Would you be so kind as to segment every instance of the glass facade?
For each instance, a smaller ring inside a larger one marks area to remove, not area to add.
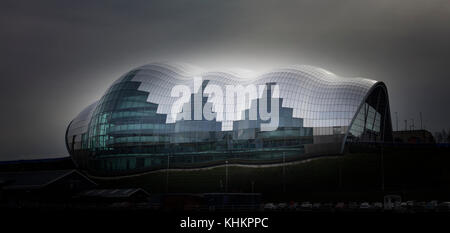
[[[392,132],[387,92],[384,83],[362,78],[342,78],[321,69],[308,66],[288,67],[252,77],[244,78],[233,72],[194,72],[178,66],[163,64],[150,64],[135,69],[124,75],[112,84],[100,100],[87,107],[69,124],[66,135],[66,142],[68,150],[78,167],[97,175],[120,175],[167,168],[190,168],[221,164],[225,162],[249,164],[272,163],[300,159],[315,155],[336,154],[342,152],[346,141],[379,141],[390,140]],[[239,99],[233,95],[232,107],[226,94],[218,97],[207,91],[215,87],[225,90],[230,85],[234,87],[248,87],[253,85],[259,88],[237,89],[236,94],[244,93],[245,99]],[[174,113],[174,106],[180,98],[172,96],[175,85],[183,85],[193,91]],[[277,126],[266,131],[263,126],[274,120],[260,113],[263,108],[268,112],[277,112]],[[197,108],[210,110],[216,116],[212,120],[196,113]],[[195,80],[201,76],[200,85],[196,86]],[[231,114],[234,118],[225,117]]]

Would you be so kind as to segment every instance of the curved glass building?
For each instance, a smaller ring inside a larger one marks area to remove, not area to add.
[[[225,163],[256,164],[296,160],[317,156],[343,153],[346,142],[379,142],[392,140],[392,130],[387,90],[384,83],[362,78],[343,78],[322,69],[309,66],[285,67],[258,75],[228,71],[203,71],[176,65],[154,63],[133,69],[114,82],[99,100],[89,106],[71,121],[66,132],[67,149],[78,167],[92,174],[109,176],[130,174],[160,169],[202,167]]]

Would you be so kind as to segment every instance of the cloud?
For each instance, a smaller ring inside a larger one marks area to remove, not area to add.
[[[398,112],[401,119],[418,118],[418,112],[422,111],[427,127],[433,131],[449,127],[448,118],[450,110],[441,106],[450,106],[450,95],[447,89],[450,83],[446,69],[450,64],[450,3],[446,1],[363,1],[359,0],[335,1],[264,1],[260,0],[234,1],[142,1],[14,1],[3,1],[0,11],[0,82],[0,103],[5,111],[0,117],[2,132],[0,139],[4,143],[0,151],[0,159],[30,158],[45,157],[50,154],[67,155],[64,142],[65,126],[82,108],[101,96],[108,86],[123,73],[136,66],[159,60],[171,60],[182,61],[208,68],[238,67],[261,70],[276,66],[291,64],[308,64],[322,67],[342,76],[362,76],[386,82],[389,90],[392,112]]]

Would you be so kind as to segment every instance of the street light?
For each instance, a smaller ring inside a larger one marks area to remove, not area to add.
[[[166,177],[166,193],[168,193],[169,181],[169,174],[170,158],[170,154],[168,154],[167,157],[167,162]]]
[[[286,192],[286,188],[285,175],[285,152],[283,152],[283,192]]]
[[[225,191],[227,194],[228,190],[228,162],[226,159],[225,164],[226,165],[225,174],[226,178],[225,183]]]
[[[396,131],[398,131],[398,112],[395,112],[396,118]]]
[[[422,116],[422,112],[419,112],[420,120],[421,131],[422,129],[423,131],[423,127]]]

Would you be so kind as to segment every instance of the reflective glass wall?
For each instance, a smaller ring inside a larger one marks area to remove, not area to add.
[[[201,72],[202,82],[198,89],[194,88],[193,80],[196,75],[187,73],[179,67],[163,64],[151,64],[136,69],[129,72],[113,83],[101,99],[84,110],[69,125],[66,135],[66,143],[69,151],[78,166],[96,175],[120,175],[167,168],[190,168],[222,164],[226,161],[233,163],[251,164],[272,163],[301,159],[312,156],[341,153],[345,140],[358,141],[383,141],[385,132],[390,127],[389,108],[387,94],[384,84],[372,80],[342,78],[318,68],[304,66],[281,69],[251,78],[240,78],[237,74],[226,72]],[[258,84],[263,90],[257,94],[249,92],[245,103],[237,101],[234,108],[219,108],[217,104],[207,92],[209,86],[244,85]],[[170,95],[173,87],[180,84],[191,87],[193,91],[178,114],[172,114],[171,110],[177,98]],[[279,113],[277,127],[271,130],[263,130],[261,126],[269,121],[259,114],[254,118],[250,116],[255,112],[259,113],[262,106],[266,106],[267,110],[275,110]],[[202,109],[208,108],[217,115],[213,120],[195,117],[195,100],[199,101]],[[225,115],[230,109],[239,117],[231,120],[219,116],[221,112]],[[179,117],[183,114],[192,116],[189,120]],[[274,86],[278,86],[277,95],[275,91]]]

